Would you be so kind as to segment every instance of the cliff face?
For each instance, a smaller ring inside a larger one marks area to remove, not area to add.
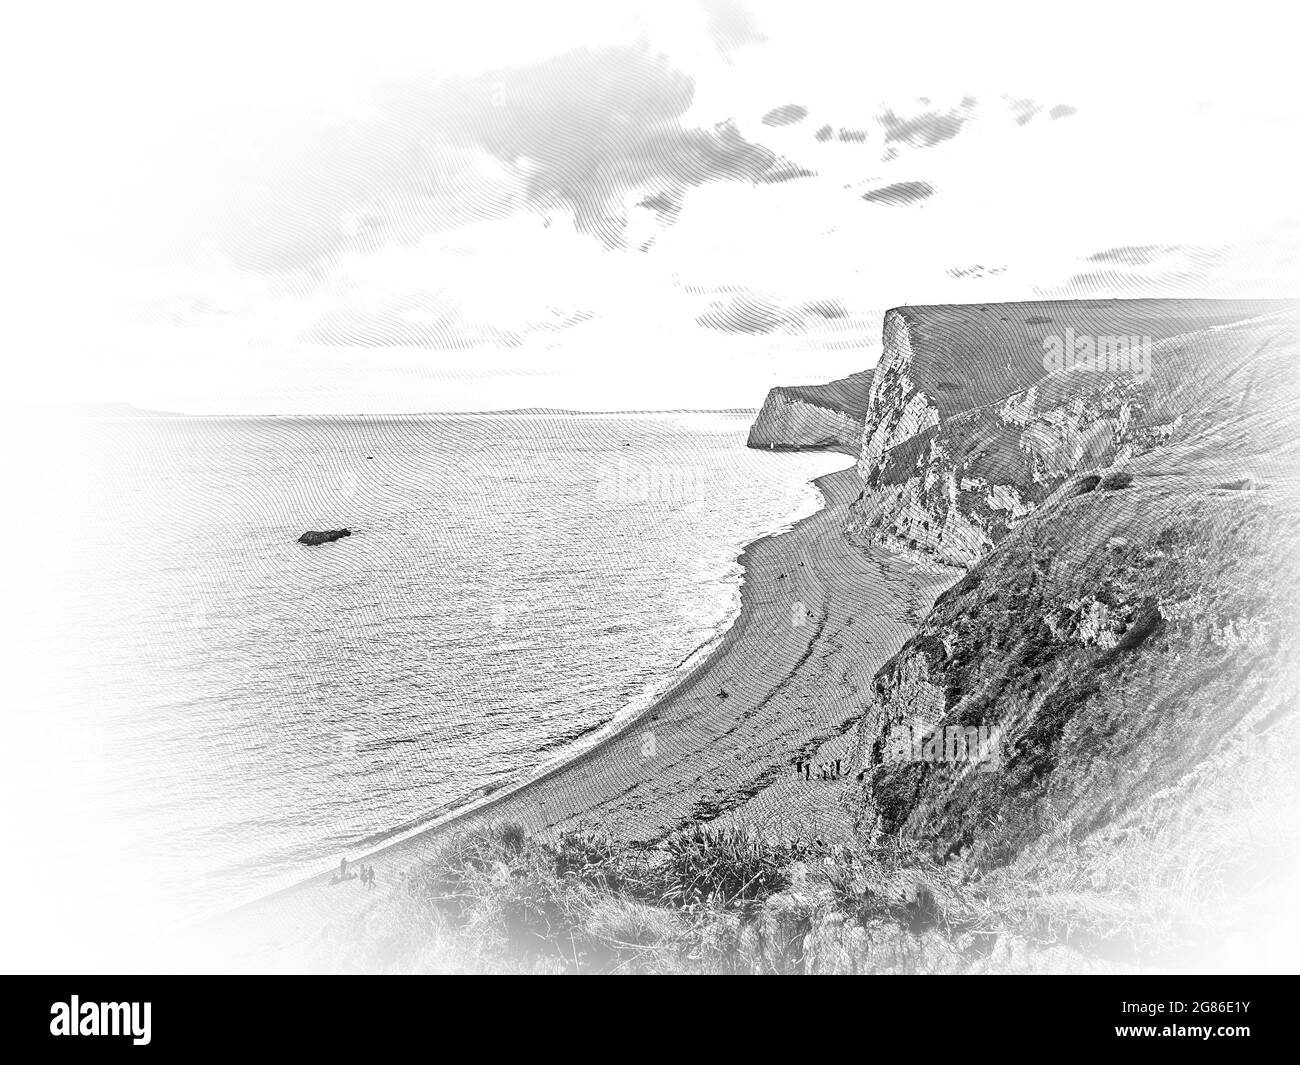
[[[794,450],[831,448],[857,454],[862,436],[872,377],[872,371],[864,371],[824,385],[781,387],[771,389],[750,431],[747,446],[760,449]]]
[[[883,353],[872,383],[858,462],[865,492],[853,507],[848,534],[859,544],[877,543],[920,552],[939,562],[964,567],[975,561],[1076,471],[1114,462],[1143,446],[1152,429],[1136,418],[1136,396],[1159,366],[1153,347],[1168,339],[1281,310],[1290,305],[1272,301],[1137,301],[1054,302],[899,308],[886,315]]]
[[[1009,486],[1026,515],[1010,528],[956,494],[946,499],[973,533],[964,543],[980,558],[938,602],[915,635],[876,676],[869,705],[859,727],[855,767],[860,778],[848,802],[862,832],[921,840],[940,857],[960,854],[984,869],[1054,853],[1090,838],[1116,853],[1134,845],[1133,836],[1187,821],[1167,847],[1222,848],[1222,837],[1192,842],[1198,826],[1216,812],[1243,810],[1294,786],[1286,752],[1300,737],[1300,642],[1295,621],[1300,602],[1300,314],[1296,310],[1196,332],[1154,345],[1148,382],[1094,372],[1062,375],[932,435],[926,447],[909,451],[918,483],[942,461],[961,478],[981,478],[980,498],[991,499],[989,486]],[[961,746],[988,738],[988,758],[962,757]],[[985,456],[1014,443],[1019,454],[999,467]]]
[[[1146,907],[1153,922],[1170,921],[1170,898],[1209,876],[1211,890],[1268,879],[1289,850],[1277,841],[1300,837],[1300,786],[1290,756],[1300,735],[1300,355],[1300,303],[1140,302],[901,308],[886,319],[885,351],[872,382],[858,466],[864,485],[848,519],[848,537],[962,567],[909,641],[876,673],[859,719],[845,808],[864,839],[916,847],[975,884],[1013,884],[1015,902],[1039,897],[1068,928],[1068,898],[1128,916]],[[1053,365],[1046,337],[1150,336],[1139,357]]]

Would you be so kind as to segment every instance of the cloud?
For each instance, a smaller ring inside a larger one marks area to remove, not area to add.
[[[909,118],[902,118],[891,109],[885,110],[878,118],[878,122],[885,128],[885,142],[901,141],[913,147],[929,147],[958,135],[965,124],[973,115],[977,102],[974,97],[965,96],[958,107],[946,109],[933,109]]]
[[[1017,98],[1005,97],[1009,109],[1015,118],[1016,125],[1025,125],[1038,113],[1042,110],[1042,106],[1032,99],[1026,98]]]
[[[342,304],[329,309],[299,337],[300,342],[353,348],[415,347],[439,350],[467,349],[486,343],[502,346],[516,346],[523,341],[525,334],[487,322],[471,322],[453,298],[434,292],[415,292],[399,296],[376,308],[360,308]]]
[[[775,108],[766,113],[761,120],[762,124],[769,126],[781,126],[794,124],[803,120],[808,115],[808,109],[802,105],[794,104],[787,104]]]
[[[708,12],[707,32],[719,54],[730,57],[731,53],[740,48],[764,43],[767,39],[762,33],[752,14],[733,0],[701,0],[702,7]]]
[[[218,224],[220,249],[242,268],[271,272],[318,262],[344,251],[418,242],[424,235],[525,209],[569,212],[578,230],[612,248],[622,246],[630,193],[679,196],[684,189],[713,181],[760,180],[777,160],[774,152],[746,140],[729,121],[701,130],[681,123],[694,98],[693,80],[643,44],[575,50],[531,65],[427,83],[407,82],[389,88],[361,117],[326,127],[271,171],[254,174]]]
[[[902,181],[866,192],[860,197],[865,201],[893,205],[905,205],[919,202],[932,196],[935,190],[929,183],[922,181]]]
[[[780,331],[797,333],[806,331],[821,322],[846,318],[849,314],[838,300],[830,299],[818,300],[786,307],[777,299],[746,290],[711,301],[708,307],[695,321],[703,327],[725,333],[762,335]]]
[[[968,267],[954,267],[947,270],[946,275],[954,279],[975,278],[982,278],[1000,275],[1006,271],[1007,266],[986,266],[982,264],[975,264]]]
[[[1217,265],[1188,250],[1226,240],[1250,219],[1265,227],[1277,202],[1293,214],[1279,139],[1214,116],[1167,111],[1158,125],[1117,86],[1113,102],[1020,70],[1021,97],[987,97],[975,72],[927,57],[880,57],[907,66],[909,81],[860,66],[860,37],[820,27],[801,10],[762,12],[767,44],[747,10],[726,0],[705,0],[682,13],[609,23],[597,34],[580,21],[533,47],[531,31],[510,51],[486,33],[476,55],[451,64],[417,55],[375,93],[369,74],[318,111],[295,112],[273,131],[250,127],[229,165],[244,178],[238,186],[222,171],[210,180],[223,206],[217,217],[192,206],[189,187],[177,180],[179,206],[199,231],[179,255],[183,272],[154,260],[139,275],[88,273],[91,296],[115,284],[139,309],[137,320],[163,359],[193,351],[196,368],[220,350],[296,351],[309,371],[333,355],[369,374],[386,365],[442,367],[494,358],[519,366],[569,365],[593,389],[610,386],[630,360],[660,368],[669,359],[691,383],[743,353],[750,373],[763,357],[826,366],[829,377],[872,357],[881,307],[906,300],[997,299],[1033,298],[1040,286],[1117,287],[1126,294],[1217,293],[1237,275],[1268,286],[1281,259],[1243,252]],[[1240,170],[1235,151],[1252,149],[1252,196],[1214,200]],[[164,160],[213,173],[209,155],[186,156],[169,143]],[[1140,169],[1080,167],[1079,159],[1143,158]],[[229,272],[190,268],[211,245]],[[183,122],[226,151],[196,111]],[[1052,126],[1075,110],[1057,99],[1086,101],[1086,115]],[[153,219],[171,234],[176,211]],[[1025,218],[1053,218],[1051,228],[1023,225]],[[934,99],[913,95],[921,84],[934,84]],[[966,42],[955,37],[951,59],[965,56]]]
[[[1088,258],[1089,262],[1134,265],[1143,265],[1153,263],[1168,252],[1176,249],[1172,246],[1162,245],[1132,245],[1112,248],[1092,254]]]
[[[636,206],[653,210],[662,218],[669,220],[674,219],[680,211],[681,205],[681,199],[666,192],[656,192],[639,201]]]
[[[774,184],[804,178],[816,176],[816,172],[798,166],[788,161],[782,160],[773,166],[757,180],[763,183]]]
[[[1087,256],[1082,262],[1098,264],[1100,268],[1083,270],[1072,275],[1065,283],[1061,293],[1073,296],[1212,296],[1226,298],[1291,298],[1297,289],[1296,280],[1300,275],[1300,236],[1280,223],[1218,245],[1164,244],[1118,246]]]

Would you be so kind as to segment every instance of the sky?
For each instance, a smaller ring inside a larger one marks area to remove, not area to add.
[[[1138,295],[1265,298],[1300,294],[1300,210],[1293,202],[1298,105],[1288,36],[1272,5],[1044,4],[885,5],[706,0],[642,4],[219,4],[27,5],[2,47],[13,164],[6,176],[12,397],[32,403],[114,401],[193,413],[382,413],[551,407],[597,410],[756,407],[771,385],[819,382],[874,365],[883,310],[897,304]]]

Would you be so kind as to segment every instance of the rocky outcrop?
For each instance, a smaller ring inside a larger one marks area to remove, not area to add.
[[[885,315],[883,354],[872,381],[858,465],[865,491],[851,509],[849,536],[860,544],[879,543],[924,554],[938,562],[965,567],[975,561],[1078,471],[1109,464],[1143,447],[1145,437],[1160,431],[1139,417],[1138,392],[1169,362],[1154,349],[1168,340],[1293,307],[1278,301],[1137,300],[1133,301],[1081,301],[896,308]]]
[[[750,431],[747,445],[752,448],[784,450],[833,449],[856,454],[862,437],[872,377],[872,371],[865,371],[827,384],[814,386],[784,386],[771,389]]]
[[[351,535],[351,529],[345,529],[322,531],[307,531],[300,536],[297,542],[309,546],[315,546],[334,541]]]

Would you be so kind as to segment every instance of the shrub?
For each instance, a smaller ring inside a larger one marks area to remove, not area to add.
[[[803,850],[802,845],[771,842],[750,831],[734,827],[717,828],[707,825],[696,825],[668,837],[664,861],[656,869],[661,879],[661,896],[664,902],[680,908],[690,908],[706,905],[727,909],[748,909],[788,886],[790,865]]]

